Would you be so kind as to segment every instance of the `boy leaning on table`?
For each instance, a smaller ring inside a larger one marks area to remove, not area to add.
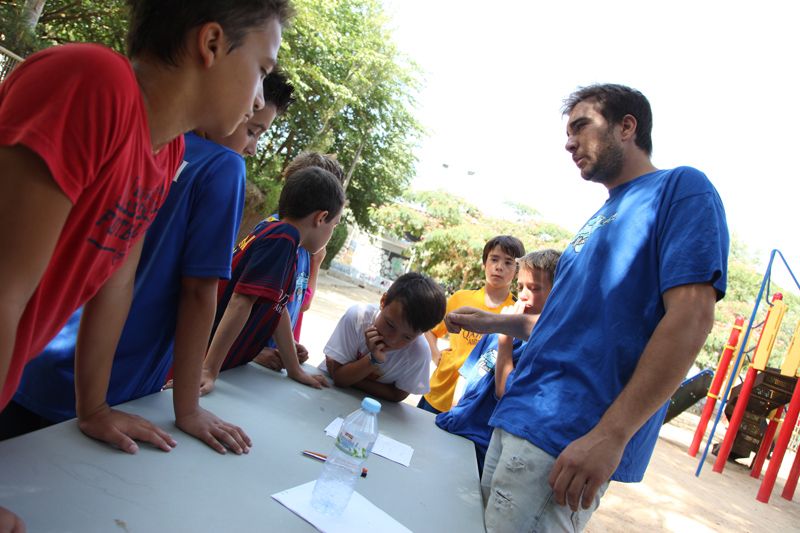
[[[259,137],[269,128],[276,116],[285,112],[292,101],[293,88],[282,73],[273,70],[263,81],[265,105],[230,135],[222,138],[199,131],[185,134],[184,167],[172,184],[167,198],[147,233],[137,271],[133,301],[115,353],[110,379],[107,383],[84,383],[84,389],[104,389],[107,403],[112,406],[160,391],[174,361],[175,387],[173,398],[176,427],[204,442],[222,454],[227,448],[237,454],[248,451],[251,442],[241,429],[198,406],[200,372],[216,310],[217,280],[230,277],[231,256],[243,209],[246,174],[244,157],[254,155]],[[82,312],[78,310],[40,355],[27,364],[14,400],[0,413],[0,441],[76,417],[76,400],[74,362],[78,330]],[[133,441],[116,440],[112,443],[122,449],[134,445]]]
[[[217,311],[212,338],[203,365],[201,381],[201,395],[212,391],[219,372],[248,363],[260,353],[272,336],[275,340],[280,356],[290,378],[309,386],[319,388],[329,385],[323,376],[307,374],[300,366],[290,318],[286,305],[294,291],[298,249],[301,245],[313,255],[325,247],[341,217],[345,196],[341,183],[331,172],[319,167],[307,167],[288,176],[281,192],[278,209],[279,221],[262,220],[234,249],[231,280],[219,283]]]
[[[342,387],[352,386],[376,397],[389,401],[400,402],[410,394],[421,394],[429,391],[429,382],[431,355],[428,343],[422,334],[443,320],[447,300],[442,289],[429,277],[418,273],[410,272],[399,277],[381,297],[380,305],[360,304],[350,307],[340,320],[324,349],[326,359],[319,365],[320,369],[327,370],[336,385]]]
[[[182,1],[129,0],[132,10],[129,44],[130,60],[98,45],[79,44],[51,48],[30,56],[0,85],[0,222],[0,295],[0,410],[7,404],[16,390],[25,363],[38,354],[78,307],[86,303],[75,369],[100,374],[110,371],[116,340],[125,321],[143,236],[165,198],[184,151],[182,133],[196,128],[226,136],[263,104],[261,81],[276,65],[282,27],[292,11],[286,0],[206,0]],[[104,403],[78,406],[79,415],[114,426],[115,431],[170,449],[176,442],[163,431],[147,421],[113,410]],[[15,516],[0,507],[0,525]]]

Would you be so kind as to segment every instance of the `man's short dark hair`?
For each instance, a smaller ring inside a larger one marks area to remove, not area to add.
[[[333,174],[319,167],[308,167],[291,174],[287,177],[280,195],[278,210],[279,218],[301,219],[317,211],[329,211],[325,221],[330,221],[340,213],[345,203],[345,195],[342,186]]]
[[[293,94],[294,88],[286,76],[282,71],[275,69],[265,77],[263,84],[264,102],[273,104],[277,109],[277,114],[283,114],[294,101]]]
[[[615,84],[597,84],[580,88],[569,96],[564,102],[562,110],[563,114],[569,114],[578,103],[588,100],[593,100],[600,104],[600,112],[609,124],[620,124],[626,115],[632,115],[637,121],[635,144],[645,152],[648,156],[652,154],[652,112],[650,104],[646,97],[639,91],[623,85]]]
[[[430,330],[443,320],[446,309],[446,297],[442,288],[428,276],[414,272],[409,272],[399,277],[389,288],[385,295],[384,306],[389,305],[393,300],[401,303],[404,321],[415,331],[422,332]]]
[[[506,253],[516,259],[523,256],[525,253],[525,249],[523,243],[515,237],[508,235],[500,235],[492,238],[484,246],[482,258],[482,263],[485,264],[491,251],[498,246]]]
[[[131,11],[128,35],[128,53],[130,57],[143,56],[150,56],[175,67],[184,51],[187,34],[194,28],[210,22],[218,22],[224,31],[230,46],[228,53],[240,45],[249,31],[263,25],[269,18],[276,17],[282,27],[295,14],[288,0],[193,0],[189,1],[171,0],[127,0]]]

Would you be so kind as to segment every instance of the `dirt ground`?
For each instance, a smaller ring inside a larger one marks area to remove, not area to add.
[[[787,452],[769,504],[763,504],[754,499],[761,483],[751,477],[746,464],[728,462],[722,475],[712,472],[714,456],[709,453],[700,476],[694,477],[703,446],[695,459],[686,453],[699,418],[686,412],[663,427],[658,443],[643,482],[636,484],[612,483],[586,530],[590,533],[645,531],[671,531],[683,533],[714,531],[760,532],[800,532],[800,490],[791,502],[782,498],[781,493],[795,454]],[[309,350],[309,363],[316,365],[321,362],[324,345],[344,310],[355,303],[378,303],[380,292],[361,287],[323,272],[311,310],[305,314],[301,340]],[[407,398],[406,403],[416,406],[417,396]],[[718,426],[716,440],[722,438],[723,430]]]

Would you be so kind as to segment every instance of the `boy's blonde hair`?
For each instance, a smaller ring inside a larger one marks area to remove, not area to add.
[[[537,269],[541,270],[547,273],[550,282],[553,282],[557,264],[562,253],[553,249],[544,249],[529,253],[516,260],[520,268],[524,268],[530,271]]]
[[[344,171],[335,154],[324,154],[312,151],[305,151],[296,156],[284,169],[281,175],[281,180],[286,180],[287,177],[300,170],[310,167],[319,167],[331,173],[342,184],[344,184]]]

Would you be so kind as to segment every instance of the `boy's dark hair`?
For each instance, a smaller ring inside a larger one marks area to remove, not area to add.
[[[211,22],[217,22],[222,26],[230,46],[228,53],[240,45],[249,31],[260,26],[271,17],[276,17],[282,27],[293,16],[294,11],[288,0],[194,0],[190,1],[168,0],[127,0],[130,8],[130,18],[127,42],[129,57],[147,55],[170,65],[177,66],[179,59],[184,52],[185,43],[188,32],[198,26]]]
[[[302,169],[314,166],[322,168],[333,174],[338,179],[340,183],[344,184],[344,170],[336,158],[336,154],[323,154],[319,152],[309,151],[304,151],[298,155],[286,166],[281,175],[281,179],[284,180],[290,175]]]
[[[522,257],[516,260],[520,268],[525,268],[531,271],[535,269],[541,270],[547,274],[551,285],[554,279],[556,267],[562,253],[553,249],[544,249],[528,253]]]
[[[283,219],[287,218],[300,219],[317,211],[328,211],[326,223],[336,217],[341,211],[345,202],[345,196],[342,186],[333,174],[320,167],[309,167],[293,173],[287,177],[280,195],[278,210],[279,218]]]
[[[578,103],[587,100],[593,100],[600,104],[600,112],[609,124],[620,124],[626,115],[632,115],[637,121],[635,144],[645,152],[648,156],[652,154],[652,111],[648,99],[639,91],[623,85],[615,84],[597,84],[580,88],[569,96],[564,102],[562,109],[562,114],[569,114]]]
[[[525,249],[523,243],[515,237],[508,235],[501,235],[492,238],[484,246],[482,258],[482,263],[485,264],[490,253],[495,247],[499,246],[504,252],[513,257],[516,258],[522,257],[525,253]]]
[[[443,289],[428,276],[414,272],[409,272],[399,277],[389,288],[385,295],[384,306],[389,305],[393,300],[401,303],[403,311],[403,317],[406,322],[414,331],[421,332],[428,331],[441,322],[444,317],[446,309],[446,299]]]
[[[263,82],[263,93],[265,102],[275,105],[278,115],[283,114],[294,101],[293,95],[294,89],[293,85],[289,82],[287,76],[281,71],[276,69],[266,76]]]

